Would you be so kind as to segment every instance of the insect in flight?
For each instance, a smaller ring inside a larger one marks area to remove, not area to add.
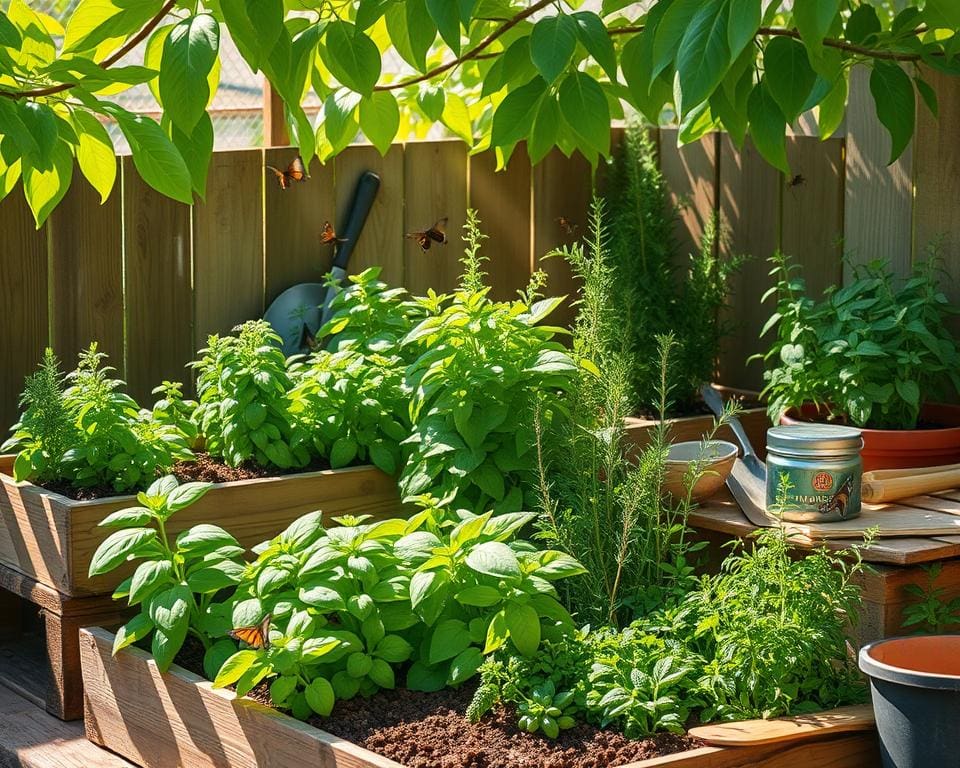
[[[448,217],[443,217],[436,222],[433,226],[426,230],[410,232],[405,235],[406,238],[415,240],[423,252],[427,252],[434,242],[442,245],[447,243],[446,228]]]
[[[340,243],[346,242],[347,239],[338,237],[332,225],[329,221],[325,221],[323,229],[320,235],[320,240],[321,244]]]
[[[270,643],[269,636],[270,624],[272,616],[269,613],[259,624],[249,627],[234,628],[228,633],[231,638],[242,641],[254,649],[270,648]]]
[[[556,220],[560,228],[565,234],[570,235],[574,233],[578,229],[579,225],[570,221],[565,216],[559,216]]]
[[[301,157],[297,155],[286,169],[282,170],[270,165],[265,166],[268,170],[272,171],[275,175],[281,190],[285,190],[289,188],[293,182],[304,182],[308,177],[306,169]]]
[[[787,181],[787,186],[794,188],[801,186],[807,182],[804,176],[800,174],[795,174],[791,179]]]

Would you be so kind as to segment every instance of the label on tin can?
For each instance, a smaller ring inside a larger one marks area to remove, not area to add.
[[[858,516],[860,509],[860,486],[858,474],[854,472],[840,472],[818,468],[786,467],[770,466],[767,487],[767,509],[790,520],[793,513],[801,513],[808,522],[812,516],[826,521],[841,520]],[[779,509],[781,480],[785,477],[789,485],[785,498],[785,508]]]

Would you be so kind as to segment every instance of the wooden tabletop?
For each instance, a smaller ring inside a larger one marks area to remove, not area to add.
[[[960,557],[960,535],[952,536],[881,538],[863,552],[864,561],[896,565],[910,565],[956,557]],[[727,534],[733,537],[746,537],[758,530],[744,515],[727,490],[723,489],[719,494],[704,503],[690,514],[689,522],[692,527]],[[960,492],[954,491],[930,496],[916,497],[899,503],[906,506],[937,511],[960,511]],[[843,550],[856,543],[856,539],[813,541],[797,537],[795,543],[798,548],[809,549],[824,546],[831,550]]]

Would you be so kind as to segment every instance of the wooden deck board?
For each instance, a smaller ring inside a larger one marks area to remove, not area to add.
[[[84,735],[82,722],[61,722],[5,686],[0,685],[0,768],[132,768],[133,764],[87,741]]]
[[[882,539],[862,552],[866,562],[899,565],[910,565],[960,556],[960,536],[938,536],[928,538],[910,537]],[[689,522],[694,527],[740,537],[750,536],[756,529],[747,519],[728,493],[725,490],[690,514]],[[836,551],[847,549],[855,540],[838,540],[813,541],[799,537],[793,540],[798,549],[807,549],[823,546]]]

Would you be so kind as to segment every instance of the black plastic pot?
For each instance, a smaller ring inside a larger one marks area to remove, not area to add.
[[[879,734],[882,761],[885,768],[960,768],[960,634],[893,638],[875,642],[862,647],[859,656],[859,667],[870,677],[873,706]]]

